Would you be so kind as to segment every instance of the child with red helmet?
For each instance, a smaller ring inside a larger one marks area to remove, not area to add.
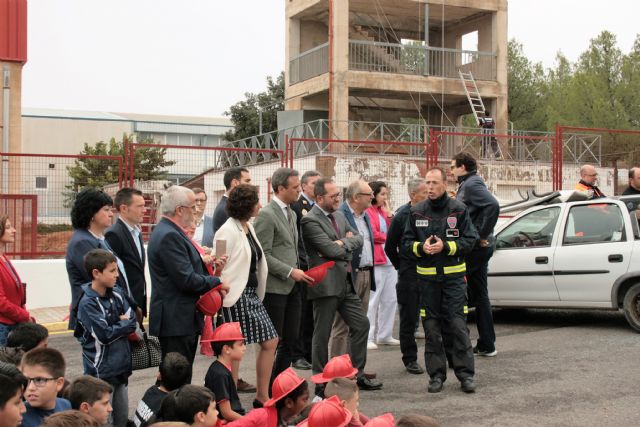
[[[228,427],[277,427],[283,425],[287,425],[293,419],[308,405],[309,397],[308,386],[306,380],[298,376],[292,368],[288,368],[275,378],[272,387],[272,398],[264,403],[263,408],[255,409],[251,411],[245,416],[225,425]]]
[[[323,370],[323,372],[312,376],[310,380],[316,384],[316,388],[315,392],[316,396],[313,400],[313,403],[319,402],[325,397],[324,392],[324,388],[328,382],[335,378],[346,378],[355,380],[358,370],[354,368],[349,355],[347,353],[342,355],[333,357],[328,361]]]
[[[215,395],[219,418],[229,421],[234,421],[245,415],[245,411],[242,407],[232,375],[231,368],[233,362],[239,362],[243,357],[246,351],[246,346],[239,322],[228,322],[217,327],[210,338],[202,341],[211,343],[213,351],[217,358],[210,366],[205,377],[205,386]]]
[[[325,396],[328,398],[336,396],[340,399],[340,404],[352,414],[352,418],[347,425],[347,427],[363,427],[369,420],[369,418],[359,412],[359,389],[355,381],[345,378],[338,377],[331,380],[327,385],[325,391]]]
[[[314,404],[306,420],[297,425],[297,427],[347,427],[352,418],[352,414],[347,409],[342,406],[338,397],[336,395]]]

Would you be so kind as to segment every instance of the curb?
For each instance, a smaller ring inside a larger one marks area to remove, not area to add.
[[[43,323],[42,326],[44,326],[48,330],[50,334],[72,333],[73,331],[67,329],[68,327],[68,322],[52,322],[50,323]]]

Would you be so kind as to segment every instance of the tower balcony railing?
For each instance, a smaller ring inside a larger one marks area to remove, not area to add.
[[[360,40],[349,40],[349,70],[442,77],[459,79],[459,70],[466,72],[472,72],[476,80],[497,81],[497,54],[490,52],[474,51],[404,44],[399,44]],[[329,68],[329,48],[328,43],[324,43],[300,54],[290,60],[289,73],[289,84],[294,84],[328,72]]]

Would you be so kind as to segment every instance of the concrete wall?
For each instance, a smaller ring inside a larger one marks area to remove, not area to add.
[[[17,153],[22,151],[21,143],[22,135],[21,98],[22,72],[23,64],[15,62],[8,62],[0,61],[0,151],[3,151],[4,141],[4,130],[8,127],[8,151],[12,153]],[[4,117],[4,73],[5,67],[10,74],[9,79],[9,103],[8,107],[9,113],[9,119],[7,123],[3,123]],[[8,158],[9,162],[4,162],[0,167],[0,172],[4,172],[2,169],[7,163],[10,170],[16,170],[20,168],[20,161],[16,158]],[[0,173],[0,192],[5,188],[9,192],[15,192],[17,184],[11,180],[7,183],[2,183],[2,174]]]

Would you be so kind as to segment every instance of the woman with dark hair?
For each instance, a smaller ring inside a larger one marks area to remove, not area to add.
[[[26,302],[26,295],[25,288],[17,272],[4,252],[6,245],[14,242],[16,232],[7,215],[1,215],[0,218],[0,347],[6,346],[7,339],[9,332],[15,328],[18,324],[30,321],[30,316],[25,306]]]
[[[367,314],[370,324],[368,341],[383,345],[399,345],[400,341],[392,337],[392,333],[397,303],[396,290],[397,272],[384,251],[384,247],[389,226],[393,215],[389,203],[389,194],[387,184],[382,181],[374,181],[369,184],[373,192],[373,197],[371,205],[366,211],[370,218],[374,242],[374,273],[376,290],[371,292]]]
[[[75,311],[81,295],[81,286],[92,281],[84,267],[84,256],[93,249],[105,249],[113,253],[105,239],[104,234],[106,230],[112,223],[113,214],[112,210],[113,202],[112,198],[102,190],[93,187],[89,187],[82,190],[77,194],[71,210],[71,219],[74,232],[67,246],[66,259],[66,267],[70,283],[72,299],[70,308],[69,329],[75,329],[76,323],[76,315]],[[122,289],[122,294],[126,296],[130,304],[137,311],[138,319],[142,319],[140,310],[130,296],[129,290],[123,264],[116,256],[119,272],[117,285]]]
[[[257,389],[254,407],[259,407],[269,399],[269,385],[278,339],[278,334],[262,302],[264,297],[268,270],[266,261],[253,227],[249,222],[251,218],[257,216],[260,206],[257,187],[243,183],[229,192],[226,208],[229,218],[215,233],[214,247],[222,241],[226,242],[227,263],[221,274],[222,281],[231,287],[223,300],[222,317],[224,322],[239,322],[246,344],[258,343],[260,347],[256,357]],[[237,364],[233,368],[233,378],[237,381]]]

